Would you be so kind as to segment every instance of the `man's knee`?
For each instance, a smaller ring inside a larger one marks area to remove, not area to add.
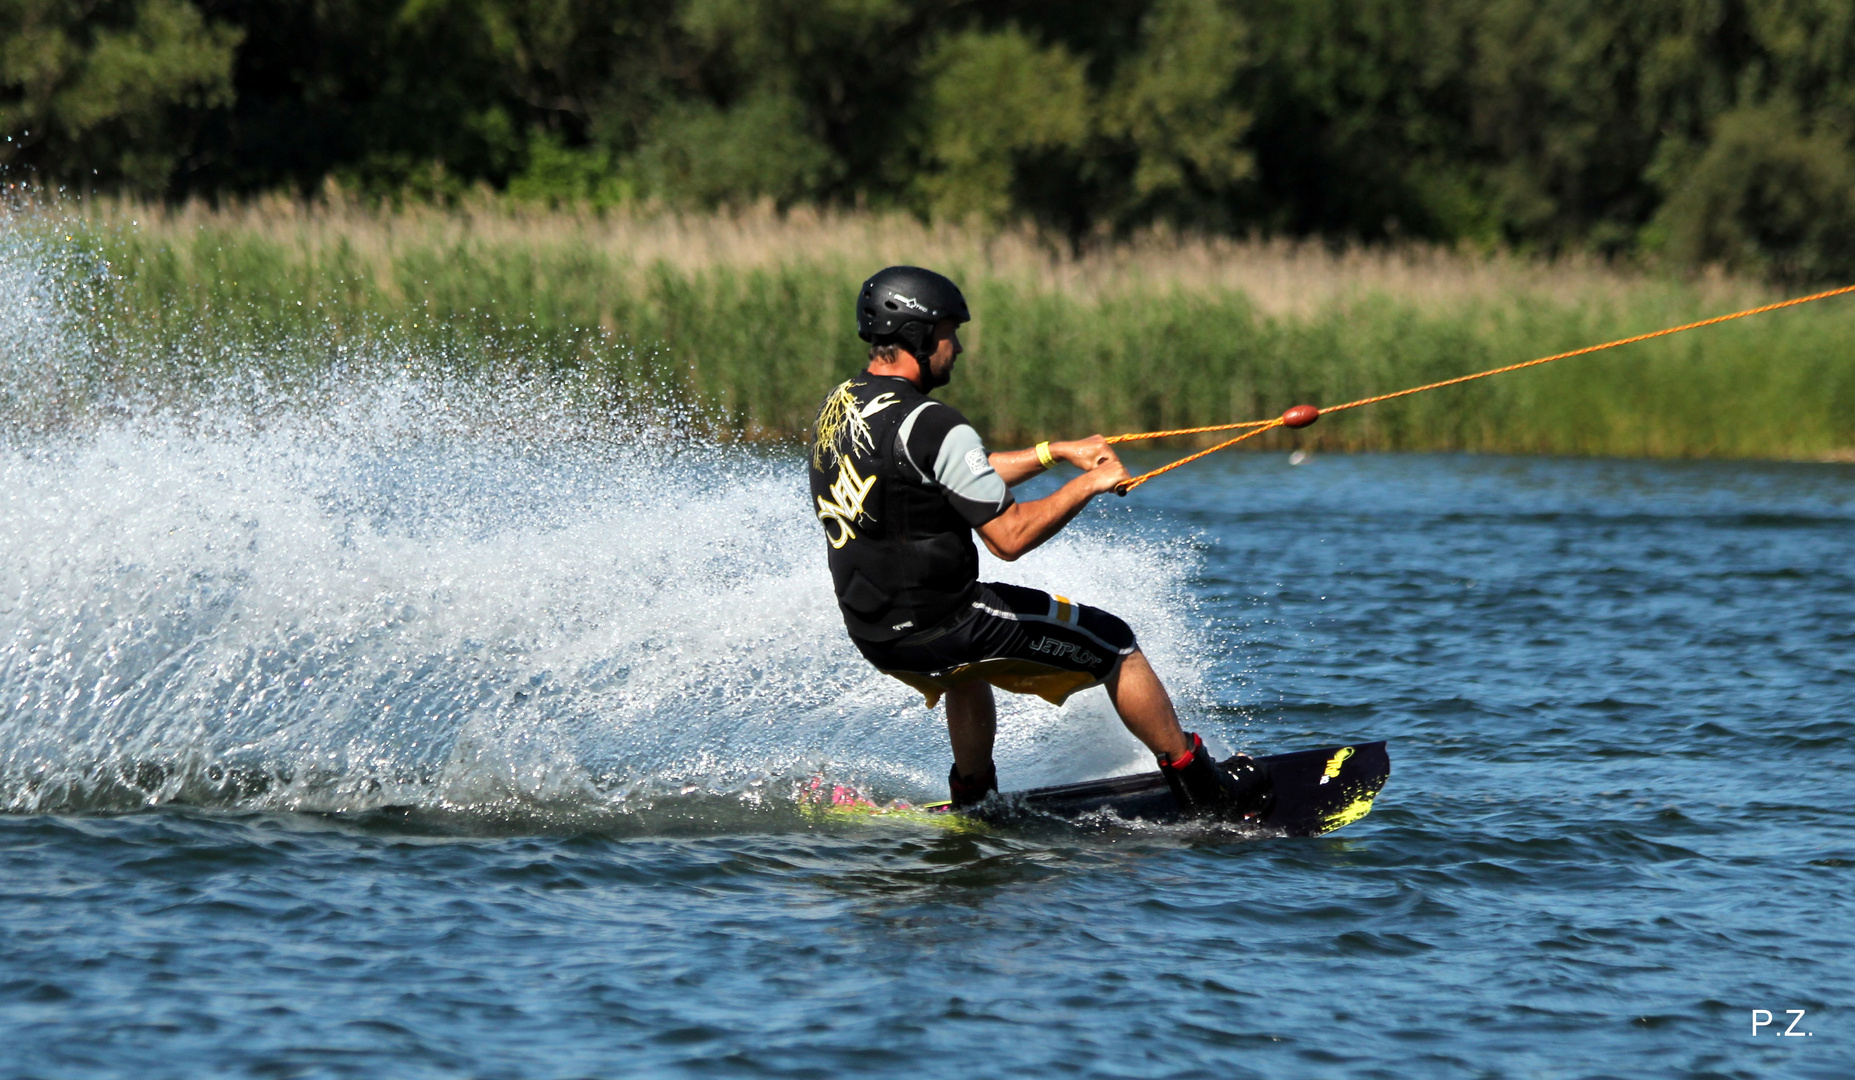
[[[1102,682],[1111,692],[1115,690],[1124,672],[1128,671],[1131,661],[1134,671],[1144,673],[1152,673],[1151,665],[1146,659],[1142,650],[1135,646],[1131,651],[1116,658],[1114,665],[1107,675],[1103,677]]]

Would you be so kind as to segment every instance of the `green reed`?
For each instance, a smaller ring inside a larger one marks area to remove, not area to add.
[[[850,321],[857,282],[881,262],[842,238],[810,244],[789,229],[776,252],[746,248],[697,261],[598,234],[564,218],[474,229],[439,220],[387,225],[363,215],[306,227],[252,213],[137,222],[127,211],[14,222],[44,234],[100,352],[122,366],[207,377],[248,364],[311,373],[334,364],[406,359],[458,368],[574,375],[617,400],[659,400],[696,408],[718,432],[753,438],[797,437],[828,386],[860,368],[864,349]],[[971,247],[941,257],[966,288],[975,315],[958,379],[944,394],[998,443],[1271,417],[1293,403],[1333,404],[1716,314],[1766,297],[1762,291],[1643,279],[1562,290],[1527,287],[1525,281],[1418,295],[1391,278],[1336,289],[1308,303],[1263,309],[1244,288],[1194,285],[1188,273],[1099,274],[1088,288],[1073,288]],[[1648,456],[1822,458],[1855,448],[1855,300],[1837,299],[1341,414],[1300,433],[1276,432],[1250,446]]]

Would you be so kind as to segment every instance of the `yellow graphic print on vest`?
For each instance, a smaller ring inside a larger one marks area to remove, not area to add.
[[[851,458],[847,455],[840,458],[840,469],[838,477],[830,487],[831,501],[821,496],[817,498],[819,519],[829,527],[834,521],[838,528],[836,535],[826,536],[833,548],[842,548],[849,539],[855,538],[854,524],[863,516],[865,503],[878,478],[873,476],[866,478],[857,473]]]
[[[854,391],[859,384],[855,379],[840,384],[826,399],[815,422],[812,459],[814,466],[821,470],[860,450],[873,450],[873,437],[866,417],[897,402],[892,394],[880,395],[866,406],[860,406]]]

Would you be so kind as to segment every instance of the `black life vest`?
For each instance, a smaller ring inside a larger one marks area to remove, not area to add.
[[[872,641],[894,640],[934,625],[970,603],[978,572],[978,559],[970,528],[932,479],[933,461],[911,465],[898,436],[905,420],[922,408],[944,408],[901,377],[862,375],[840,384],[825,400],[812,430],[810,482],[813,510],[825,528],[834,587],[847,628],[854,637]]]

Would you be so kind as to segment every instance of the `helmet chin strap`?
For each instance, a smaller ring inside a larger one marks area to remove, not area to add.
[[[923,393],[948,384],[949,378],[944,374],[936,374],[931,367],[931,359],[934,354],[933,328],[923,323],[911,322],[900,328],[896,335],[918,363]]]
[[[913,353],[918,362],[923,392],[928,392],[948,384],[951,380],[944,374],[937,374],[932,370],[930,360],[932,353],[925,357],[918,353]]]

